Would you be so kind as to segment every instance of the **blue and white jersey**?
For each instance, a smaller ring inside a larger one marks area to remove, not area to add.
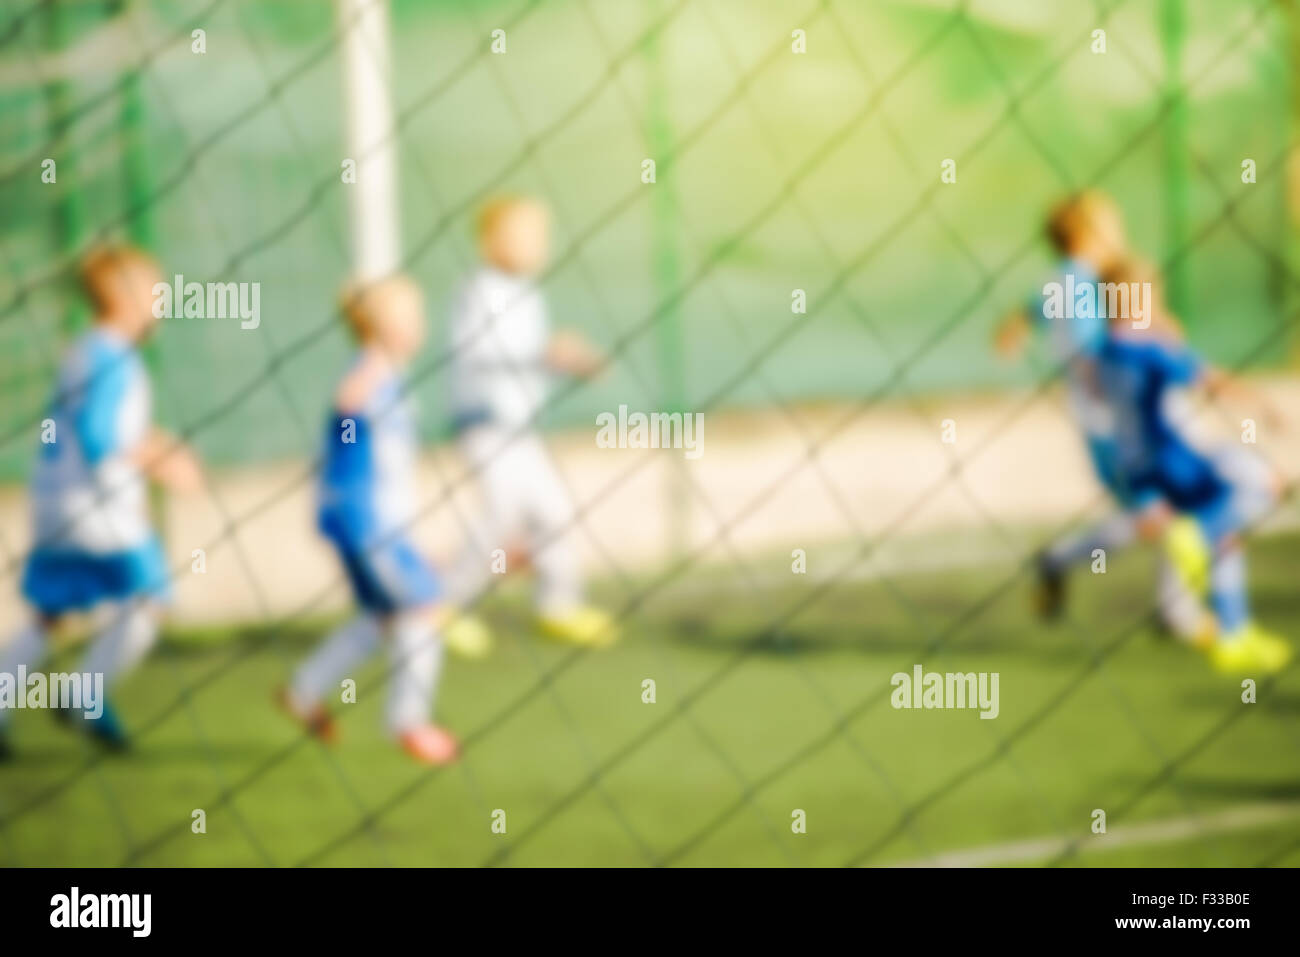
[[[1028,310],[1036,325],[1046,336],[1053,358],[1060,362],[1065,362],[1077,356],[1094,356],[1100,351],[1106,336],[1107,327],[1104,304],[1099,299],[1098,290],[1099,276],[1090,264],[1067,258],[1043,284],[1039,293],[1031,299]]]
[[[403,535],[417,515],[415,487],[418,442],[413,402],[405,395],[403,379],[395,372],[374,391],[362,409],[347,414],[334,410],[327,425],[319,491],[319,526],[323,532],[344,550],[370,547],[376,540]]]
[[[1198,509],[1221,499],[1229,488],[1210,455],[1198,448],[1187,436],[1186,425],[1175,412],[1179,389],[1197,382],[1204,366],[1198,356],[1186,346],[1147,338],[1140,340],[1115,335],[1108,338],[1098,359],[1099,381],[1113,412],[1115,427],[1113,437],[1116,460],[1122,481],[1140,501],[1161,497],[1180,510]]]
[[[150,539],[146,482],[130,454],[146,437],[151,423],[151,395],[148,376],[138,353],[128,341],[109,330],[96,326],[79,337],[70,347],[59,370],[55,392],[42,425],[42,442],[31,483],[35,541],[37,549],[81,551],[100,554],[134,549]]]
[[[1104,304],[1099,294],[1099,277],[1091,265],[1075,260],[1065,260],[1028,304],[1028,312],[1035,326],[1043,333],[1052,361],[1062,367],[1071,411],[1090,443],[1108,440],[1113,427],[1106,404],[1100,396],[1096,380],[1096,358],[1106,338],[1107,323]]]

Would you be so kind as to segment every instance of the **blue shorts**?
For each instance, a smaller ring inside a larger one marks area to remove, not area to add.
[[[1226,536],[1247,530],[1271,511],[1277,503],[1276,490],[1273,486],[1271,471],[1262,459],[1241,447],[1229,444],[1213,451],[1209,456],[1217,476],[1224,485],[1225,492],[1191,509],[1210,541],[1216,542]]]
[[[437,578],[431,567],[409,542],[399,539],[366,548],[335,542],[358,604],[371,612],[387,614],[431,604],[439,596],[440,590]]]
[[[134,548],[117,552],[99,553],[63,548],[37,548],[28,556],[21,586],[23,596],[44,615],[54,616],[67,612],[86,610],[104,601],[120,601],[145,596],[164,601],[169,597],[169,573],[161,545],[155,537]]]
[[[1208,541],[1213,544],[1228,536],[1242,531],[1257,521],[1272,508],[1276,501],[1267,467],[1258,458],[1230,445],[1201,457],[1205,472],[1204,479],[1194,484],[1169,482],[1157,472],[1149,473],[1130,483],[1132,507],[1138,511],[1156,501],[1166,501],[1180,512],[1196,519]]]

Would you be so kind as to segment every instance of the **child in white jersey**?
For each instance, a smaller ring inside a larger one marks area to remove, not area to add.
[[[136,347],[154,331],[153,288],[163,278],[155,260],[129,246],[111,246],[93,251],[81,265],[81,282],[94,310],[91,327],[69,346],[59,370],[55,391],[41,428],[41,446],[31,481],[34,540],[23,574],[22,593],[35,612],[33,620],[0,653],[0,674],[14,681],[21,669],[30,673],[48,659],[50,634],[67,614],[108,606],[107,625],[92,643],[81,671],[107,689],[141,660],[155,642],[169,578],[163,551],[148,518],[147,479],[189,490],[200,485],[199,466],[184,445],[152,426],[150,380]],[[76,728],[85,728],[97,742],[118,751],[129,742],[113,708],[102,702],[93,711],[56,710]],[[0,707],[0,757],[10,752],[5,734],[7,711]]]
[[[483,265],[465,281],[454,302],[450,325],[454,422],[461,451],[481,484],[486,512],[472,529],[452,582],[459,605],[475,600],[490,575],[493,552],[499,549],[507,556],[526,555],[538,574],[536,601],[539,628],[550,638],[586,646],[605,646],[618,636],[610,616],[584,603],[582,578],[573,545],[575,514],[571,499],[538,431],[537,418],[545,403],[550,377],[555,373],[585,378],[597,375],[607,360],[576,332],[551,332],[545,301],[536,281],[549,255],[549,214],[541,202],[519,197],[503,197],[488,204],[479,216],[478,233]]]
[[[324,701],[340,690],[340,681],[387,640],[391,660],[387,725],[406,753],[425,764],[440,765],[456,759],[459,745],[451,733],[430,721],[442,663],[442,644],[437,632],[446,614],[435,573],[409,540],[410,526],[419,511],[414,489],[417,447],[413,405],[406,394],[403,372],[423,341],[425,325],[422,294],[410,279],[399,275],[345,292],[344,314],[358,343],[358,353],[336,389],[327,425],[319,485],[318,527],[336,549],[361,611],[333,633],[297,671],[281,696],[282,707],[324,741],[332,740],[336,732]]]

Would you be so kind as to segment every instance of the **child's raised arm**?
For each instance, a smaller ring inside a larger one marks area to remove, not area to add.
[[[364,352],[361,360],[344,377],[340,383],[334,397],[335,410],[343,414],[358,412],[366,406],[376,389],[391,372],[391,365],[379,351],[371,349]]]
[[[551,337],[547,345],[545,361],[549,369],[562,374],[585,379],[593,378],[601,372],[609,362],[610,358],[579,333],[573,330],[563,329],[555,332]]]
[[[1278,406],[1263,392],[1243,379],[1221,368],[1207,364],[1203,368],[1201,375],[1201,383],[1210,397],[1216,401],[1223,399],[1238,405],[1251,407],[1258,409],[1263,420],[1273,428],[1280,430],[1285,429],[1286,419]]]
[[[1006,314],[996,326],[993,338],[994,349],[998,355],[1006,359],[1016,359],[1022,354],[1028,341],[1031,330],[1029,315],[1023,307]]]
[[[182,492],[195,492],[202,486],[202,472],[197,458],[189,446],[176,437],[154,426],[130,454],[132,461],[153,481]]]

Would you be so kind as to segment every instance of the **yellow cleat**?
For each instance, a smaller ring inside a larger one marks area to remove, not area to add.
[[[1290,662],[1294,654],[1291,645],[1280,635],[1256,628],[1257,640],[1260,644],[1260,653],[1265,669],[1268,673],[1275,673],[1284,669]]]
[[[1218,624],[1217,617],[1211,612],[1204,610],[1199,615],[1195,628],[1188,634],[1176,634],[1177,638],[1199,651],[1209,651],[1218,638]]]
[[[616,641],[619,636],[618,626],[608,614],[592,606],[580,606],[560,615],[538,615],[538,626],[546,637],[563,643],[592,648],[606,647]]]
[[[493,641],[490,629],[480,618],[472,615],[457,613],[443,626],[442,633],[443,642],[450,651],[459,657],[472,660],[485,658],[492,649]]]
[[[1210,547],[1198,522],[1193,518],[1181,517],[1171,521],[1164,538],[1164,549],[1173,567],[1190,592],[1200,598],[1208,594],[1211,557]]]
[[[1209,646],[1207,652],[1212,666],[1221,673],[1237,675],[1249,675],[1254,673],[1271,674],[1282,670],[1289,662],[1292,656],[1292,648],[1285,640],[1260,628],[1251,622],[1230,634],[1226,634]]]

